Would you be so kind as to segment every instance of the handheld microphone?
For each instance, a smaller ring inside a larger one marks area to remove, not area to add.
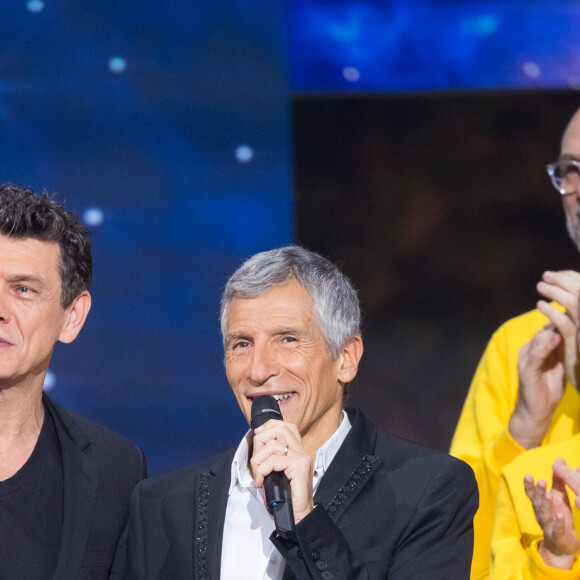
[[[263,485],[266,499],[267,509],[274,518],[277,533],[285,538],[294,538],[295,526],[291,495],[290,481],[283,471],[274,471],[265,477]],[[275,398],[269,395],[262,395],[253,400],[251,412],[251,427],[253,431],[271,419],[283,420],[278,403]]]

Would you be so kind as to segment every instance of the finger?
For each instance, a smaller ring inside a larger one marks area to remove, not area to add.
[[[564,514],[560,511],[556,511],[551,529],[551,537],[556,541],[563,537],[566,531],[565,518]]]
[[[288,462],[284,456],[270,456],[259,464],[251,460],[252,471],[254,482],[254,487],[259,488],[263,486],[264,477],[265,477],[274,471],[285,471]]]
[[[576,332],[578,314],[576,306],[574,304],[574,314],[572,317],[571,311],[562,312],[550,304],[544,301],[538,301],[537,304],[538,309],[546,316],[563,336],[567,336],[574,337]]]
[[[261,433],[266,433],[271,430],[276,428],[276,427],[278,423],[284,422],[278,419],[269,419],[267,422],[254,429],[254,434],[257,435]]]
[[[273,439],[263,446],[255,447],[250,461],[257,465],[259,465],[272,455],[288,456],[291,452],[291,446],[283,441],[278,439]],[[294,454],[301,452],[297,449],[292,452]]]
[[[297,426],[295,424],[278,420],[270,420],[254,431],[254,438],[257,439],[262,443],[266,443],[271,440],[278,439],[291,441],[295,443],[302,440],[301,439]]]
[[[550,284],[542,281],[536,284],[536,288],[539,294],[550,301],[556,302],[566,309],[573,309],[575,306],[577,301],[572,292],[552,284]]]
[[[524,344],[520,351],[518,358],[518,367],[523,370],[529,365],[538,366],[556,349],[562,340],[562,338],[555,325],[551,325],[550,328],[543,328],[534,335],[531,340]]]
[[[550,492],[546,492],[541,501],[539,508],[536,513],[537,520],[541,527],[545,530],[549,524],[553,523],[553,497]]]
[[[566,309],[567,313],[576,324],[578,324],[579,318],[578,307],[579,309],[580,274],[572,271],[565,271],[561,272],[545,272],[543,276],[543,281],[537,284],[537,288],[538,292],[548,299],[558,303]]]
[[[539,294],[540,294],[549,301],[559,304],[566,309],[572,310],[576,305],[578,299],[575,295],[575,289],[562,288],[558,286],[541,281],[537,283],[536,288]]]
[[[254,481],[254,486],[257,488],[262,487],[264,478],[274,471],[280,472],[284,472],[291,482],[298,473],[311,474],[311,470],[308,467],[308,458],[290,457],[282,455],[272,455],[258,465],[252,465],[252,470]]]
[[[556,466],[566,466],[567,464],[565,458],[561,457],[558,457],[554,462],[553,467]]]
[[[538,514],[541,508],[543,500],[545,496],[546,492],[546,484],[545,480],[540,479],[533,488],[529,497],[532,503],[535,513]]]
[[[265,445],[254,450],[250,462],[250,467],[253,475],[264,473],[260,466],[265,465],[269,466],[274,465],[274,470],[285,470],[292,466],[294,462],[300,462],[304,465],[311,464],[311,460],[309,455],[303,447],[284,442],[274,438]],[[312,473],[312,467],[305,468],[307,472]],[[281,464],[279,460],[283,460]]]
[[[261,476],[262,478],[268,475],[273,471],[284,471],[288,464],[288,460],[283,456],[270,456],[260,464],[256,466],[254,473],[254,477]]]
[[[576,470],[574,470],[563,464],[558,463],[553,465],[553,471],[557,476],[561,478],[566,485],[571,488],[576,495],[580,495],[580,473]]]
[[[531,475],[527,474],[526,474],[524,478],[524,486],[525,492],[527,496],[531,501],[533,493],[533,492],[535,488],[535,484],[534,479]]]
[[[530,346],[531,350],[540,350],[545,349],[547,344],[556,337],[561,336],[558,329],[554,322],[551,321],[537,332],[528,343]],[[542,304],[546,305],[547,303],[540,301],[537,304],[540,308]],[[549,309],[554,307],[548,305]]]
[[[552,486],[551,494],[553,497],[554,508],[556,512],[563,513],[570,513],[571,508],[564,480],[559,476],[558,469],[566,468],[565,460],[559,457],[553,465]]]
[[[292,423],[285,423],[281,421],[269,421],[263,425],[264,429],[258,431],[254,431],[254,442],[255,448],[259,449],[272,441],[278,441],[284,444],[288,444],[295,448],[299,447],[302,448],[302,440],[296,426]]]
[[[560,295],[566,295],[570,298],[573,306],[576,302],[580,289],[580,273],[569,270],[556,272],[552,271],[545,271],[542,276],[542,281],[538,283],[538,287],[542,284],[547,287],[548,291],[552,290],[556,292],[560,292]],[[558,300],[558,294],[548,297],[554,300],[567,307],[570,306]]]
[[[580,290],[580,273],[572,270],[562,270],[560,271],[545,271],[542,275],[542,280],[547,283],[557,285],[563,288],[567,288],[573,292],[575,288]]]

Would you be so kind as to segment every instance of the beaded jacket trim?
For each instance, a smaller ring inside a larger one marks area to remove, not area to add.
[[[197,573],[196,578],[201,580],[205,580],[209,578],[208,570],[207,551],[208,512],[209,510],[209,473],[201,473],[199,480],[197,492],[194,497],[197,504],[197,514],[198,512],[196,527],[194,535],[194,552],[195,556]]]
[[[362,460],[344,484],[329,503],[326,510],[332,519],[336,520],[338,514],[353,494],[356,488],[367,479],[379,458],[377,456],[365,455]]]

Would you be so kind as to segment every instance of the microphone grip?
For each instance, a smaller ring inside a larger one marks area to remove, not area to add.
[[[286,475],[282,472],[274,471],[264,478],[264,489],[268,511],[274,518],[276,530],[282,537],[290,539],[294,537],[295,527],[291,494],[290,482]]]
[[[267,508],[269,512],[274,518],[277,533],[285,539],[295,539],[295,525],[292,502],[290,482],[283,471],[274,471],[265,476],[263,485]],[[270,420],[283,420],[277,400],[271,395],[262,395],[255,398],[252,403],[250,427],[254,430]]]

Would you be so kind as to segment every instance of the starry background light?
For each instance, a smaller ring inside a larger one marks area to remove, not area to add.
[[[251,253],[291,242],[293,223],[290,164],[289,107],[285,52],[285,12],[283,4],[241,0],[202,2],[32,1],[3,3],[0,9],[0,121],[3,138],[0,143],[0,180],[54,192],[91,227],[94,257],[93,308],[83,332],[74,344],[57,347],[45,386],[56,401],[112,427],[143,447],[154,473],[229,446],[245,428],[224,376],[218,319],[220,294],[228,275]]]
[[[254,0],[215,0],[211,2],[24,0],[0,4],[0,180],[54,192],[92,229],[94,258],[93,309],[77,342],[57,348],[44,387],[57,402],[91,417],[129,437],[146,451],[153,474],[236,444],[245,427],[224,376],[218,318],[220,293],[228,276],[249,254],[309,238],[296,236],[291,109],[294,98],[323,93],[347,98],[355,93],[580,86],[580,40],[576,32],[580,8],[573,2],[372,0],[362,2],[301,0],[266,2]],[[320,220],[311,215],[312,231],[320,230]]]
[[[580,68],[579,4],[568,0],[487,0],[473,1],[451,0],[293,0],[290,4],[290,42],[291,80],[294,90],[302,92],[380,92],[554,87],[559,88],[577,88]]]

